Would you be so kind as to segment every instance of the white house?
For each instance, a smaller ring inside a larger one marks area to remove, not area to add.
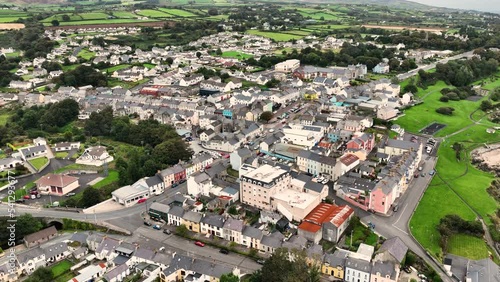
[[[294,71],[300,67],[300,60],[296,59],[290,59],[292,60],[287,60],[283,62],[279,63],[275,65],[275,70],[278,71],[285,72],[289,73]]]
[[[110,156],[106,150],[106,147],[102,146],[96,146],[92,147],[86,148],[83,154],[76,160],[76,163],[81,164],[97,166],[101,166],[105,163],[108,163],[114,160],[113,156]]]

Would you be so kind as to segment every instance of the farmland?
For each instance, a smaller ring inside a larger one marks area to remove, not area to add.
[[[167,13],[174,16],[181,17],[194,17],[198,15],[192,13],[191,12],[179,9],[174,9],[160,8],[159,10],[163,12]]]
[[[147,10],[142,10],[137,12],[137,14],[142,16],[154,18],[169,18],[173,16],[170,14],[165,13],[161,11],[149,9]]]
[[[284,33],[276,32],[270,32],[254,30],[248,30],[247,33],[260,36],[266,37],[276,41],[287,41],[295,39],[300,39],[304,37],[305,36],[300,35],[296,35]]]

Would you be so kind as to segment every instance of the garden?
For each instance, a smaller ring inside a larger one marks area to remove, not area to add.
[[[49,161],[47,157],[39,157],[41,158],[37,158],[29,160],[29,163],[38,171],[48,163]]]

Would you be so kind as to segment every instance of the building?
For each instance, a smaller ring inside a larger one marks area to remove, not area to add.
[[[289,124],[283,127],[283,131],[284,137],[281,138],[282,142],[285,143],[296,145],[308,148],[311,148],[320,142],[320,141],[324,136],[324,128],[317,126],[310,126],[299,124]]]
[[[7,170],[15,169],[16,167],[16,166],[24,164],[23,163],[23,161],[19,159],[15,158],[7,157],[9,158],[0,159],[0,172]]]
[[[397,282],[399,277],[400,270],[399,268],[399,264],[389,261],[374,261],[372,265],[370,279],[371,282]]]
[[[219,237],[219,238],[223,238],[223,231],[224,223],[225,221],[223,216],[219,215],[205,215],[201,220],[201,233],[204,234],[208,234]]]
[[[53,174],[51,173],[46,175],[35,181],[38,191],[43,194],[56,195],[60,196],[65,195],[70,192],[78,188],[79,184],[78,178],[69,175],[57,174]]]
[[[444,260],[444,267],[448,275],[458,281],[477,282],[483,282],[500,281],[500,267],[493,261],[489,258],[478,260],[472,260],[462,257],[450,254],[447,254]]]
[[[384,241],[384,242],[376,253],[375,260],[386,261],[391,261],[399,265],[399,264],[403,263],[404,259],[405,259],[408,248],[402,240],[398,237],[393,237]]]
[[[315,176],[325,176],[331,179],[335,179],[335,173],[336,159],[334,158],[318,154],[314,152],[307,150],[301,150],[297,156],[296,160],[299,170],[309,173]]]
[[[127,207],[137,203],[137,201],[144,198],[148,198],[150,195],[150,190],[146,187],[136,182],[132,185],[128,185],[120,188],[112,192],[112,199],[116,202]]]
[[[34,233],[25,236],[24,239],[24,243],[28,248],[39,245],[50,240],[51,239],[57,236],[57,230],[54,225]]]
[[[242,203],[266,210],[272,210],[271,198],[277,193],[283,191],[288,188],[291,178],[290,173],[279,167],[273,167],[267,164],[252,170],[247,173],[240,176],[240,200]]]
[[[252,156],[252,153],[248,148],[244,147],[246,148],[241,148],[237,150],[236,150],[230,154],[230,160],[231,168],[238,171],[240,167],[246,160]]]
[[[113,156],[110,156],[106,149],[106,147],[102,146],[93,146],[95,147],[90,147],[86,149],[85,150],[81,156],[76,160],[76,163],[81,164],[97,166],[101,166],[105,163],[109,163],[114,160]]]
[[[300,67],[300,60],[296,59],[290,59],[292,60],[287,60],[283,62],[281,62],[275,65],[274,69],[277,71],[290,73],[294,71]]]
[[[150,206],[148,212],[148,213],[150,216],[162,219],[166,221],[168,221],[168,213],[170,209],[170,206],[157,202],[153,202]]]
[[[238,219],[228,218],[225,222],[223,228],[224,239],[231,242],[235,242],[239,244],[241,244],[242,238],[242,234],[243,230],[245,227],[245,225],[243,221]]]
[[[159,275],[160,282],[185,281],[205,281],[216,282],[225,274],[232,273],[238,276],[239,274],[239,270],[235,268],[235,269],[209,261],[202,260],[185,256],[174,253],[170,264]]]
[[[101,279],[104,275],[106,272],[107,268],[105,264],[104,263],[100,263],[97,265],[90,265],[78,271],[79,275],[78,275],[67,281],[70,282],[88,282],[97,281]]]
[[[303,237],[317,244],[322,239],[335,243],[339,241],[340,238],[346,229],[351,219],[354,214],[354,210],[348,206],[337,206],[332,204],[320,203],[316,208],[307,215],[298,227],[298,234]]]
[[[347,257],[345,265],[345,274],[344,281],[349,282],[370,282],[371,269],[372,267],[370,261],[365,260],[352,257]]]
[[[47,147],[44,145],[36,145],[38,146],[33,146],[24,148],[20,150],[22,157],[23,160],[25,161],[29,159],[38,157],[45,156],[47,153]]]
[[[322,273],[330,276],[335,278],[333,279],[344,280],[344,272],[346,260],[349,254],[350,253],[341,249],[337,249],[333,254],[328,253],[324,255],[323,264],[321,270]]]
[[[405,152],[412,151],[419,152],[420,156],[421,155],[422,149],[422,143],[419,142],[417,143],[409,141],[392,139],[390,138],[385,139],[387,140],[382,140],[378,147],[378,152],[386,154],[390,156],[395,155],[401,155]]]
[[[388,64],[386,63],[379,63],[373,68],[373,72],[376,73],[382,74],[389,73],[390,69]]]
[[[182,215],[181,220],[182,218],[181,223],[185,225],[187,229],[194,232],[199,233],[201,232],[201,226],[200,224],[203,217],[203,214],[197,212],[191,211],[187,211]]]

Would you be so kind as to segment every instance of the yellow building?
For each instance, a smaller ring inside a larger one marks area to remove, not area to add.
[[[160,273],[160,282],[191,281],[196,277],[198,281],[202,281],[219,282],[221,276],[228,273],[232,273],[239,276],[240,272],[237,268],[234,269],[228,266],[217,264],[211,261],[207,261],[176,254],[173,258],[169,266],[164,271]]]
[[[332,276],[335,278],[340,279],[344,279],[344,275],[345,263],[347,256],[348,258],[348,253],[344,251],[338,250],[333,254],[326,254],[324,258],[323,264],[321,270],[322,273],[326,275]]]
[[[200,233],[200,222],[203,216],[201,213],[191,211],[187,211],[182,217],[181,224],[184,224],[187,228],[189,230],[198,233]]]

